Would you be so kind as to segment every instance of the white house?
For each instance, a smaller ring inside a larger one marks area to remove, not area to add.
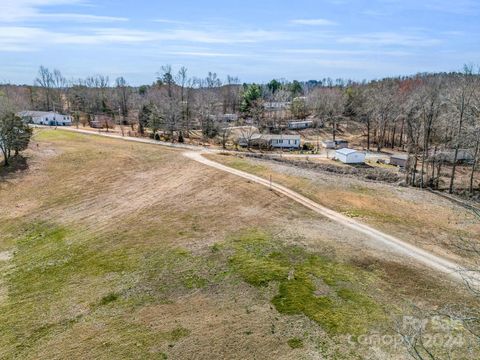
[[[267,110],[273,111],[276,110],[283,110],[288,108],[292,105],[291,104],[290,102],[278,102],[272,101],[270,102],[265,102],[264,104],[264,108]]]
[[[301,139],[300,135],[263,135],[263,138],[268,141],[269,145],[274,148],[299,149],[301,144]]]
[[[309,120],[304,120],[306,121],[292,121],[288,122],[288,128],[291,129],[305,129],[313,127],[313,121]]]
[[[234,122],[238,120],[238,115],[236,114],[231,113],[227,114],[224,114],[220,116],[220,120],[222,120],[226,122]]]
[[[261,134],[253,134],[248,138],[241,136],[238,139],[238,145],[245,147],[249,145],[257,147],[267,147],[285,149],[299,149],[301,144],[301,137],[298,135],[283,135]]]
[[[365,161],[366,154],[365,153],[354,150],[355,149],[341,148],[343,149],[336,150],[336,153],[335,158],[340,161],[347,164],[363,164]]]
[[[39,125],[62,126],[71,126],[72,122],[71,116],[67,115],[63,115],[55,112],[31,111],[23,111],[17,114],[17,115],[26,121],[35,124]]]

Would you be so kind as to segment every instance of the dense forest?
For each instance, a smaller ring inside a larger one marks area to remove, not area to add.
[[[451,174],[448,186],[449,193],[454,191],[457,166],[462,151],[468,150],[471,155],[469,192],[474,193],[474,179],[480,151],[480,78],[478,70],[472,66],[465,66],[462,72],[426,74],[359,82],[336,79],[302,82],[297,81],[273,80],[265,84],[241,84],[239,78],[230,76],[223,82],[213,71],[204,78],[190,77],[185,67],[176,71],[170,66],[163,66],[151,85],[130,86],[122,76],[112,81],[106,75],[95,75],[85,79],[69,80],[59,71],[41,67],[33,86],[3,84],[0,88],[0,94],[7,99],[10,107],[19,110],[55,110],[73,115],[75,125],[86,125],[100,115],[109,120],[103,125],[129,127],[140,135],[148,134],[154,137],[159,133],[173,141],[183,141],[195,130],[200,132],[205,139],[216,139],[225,145],[233,119],[224,114],[235,115],[233,124],[254,126],[264,132],[275,132],[285,128],[285,122],[294,119],[313,119],[315,126],[328,128],[334,140],[339,124],[351,121],[362,125],[366,149],[380,151],[387,148],[403,150],[408,156],[406,182],[413,186],[437,188],[441,170],[448,164]],[[270,111],[279,107],[284,111]]]

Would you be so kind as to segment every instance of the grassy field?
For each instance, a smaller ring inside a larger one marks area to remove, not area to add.
[[[29,169],[4,177],[0,184],[0,359],[116,359],[121,358],[144,359],[268,359],[362,358],[371,355],[372,347],[357,340],[360,335],[392,332],[392,317],[408,314],[412,304],[436,309],[448,302],[467,303],[472,299],[454,285],[381,249],[369,250],[353,244],[356,235],[263,188],[188,160],[178,151],[150,145],[132,143],[56,130],[38,131],[27,155]],[[407,355],[402,347],[378,346],[378,357],[403,358]],[[262,164],[253,167],[241,161],[233,166],[260,173],[266,171]],[[358,195],[370,194],[368,189],[359,189]],[[462,349],[456,349],[454,355],[462,354]]]

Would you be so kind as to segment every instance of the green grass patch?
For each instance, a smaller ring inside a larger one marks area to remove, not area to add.
[[[238,170],[244,171],[252,173],[260,173],[268,170],[269,169],[265,166],[261,165],[252,163],[243,159],[236,157],[232,158],[228,158],[228,165],[229,166]]]
[[[287,344],[293,349],[303,348],[304,344],[303,345],[303,340],[302,340],[298,338],[292,338],[287,341]]]
[[[71,131],[58,129],[56,130],[52,128],[46,129],[35,129],[34,134],[34,141],[60,141],[83,140],[88,141],[87,135],[76,133]]]
[[[403,218],[384,212],[379,212],[374,210],[364,209],[349,209],[351,210],[344,211],[343,214],[349,217],[354,218],[365,218],[380,221],[384,223],[397,224],[402,224],[408,221],[408,219]]]
[[[190,330],[187,329],[182,327],[178,327],[171,331],[163,333],[163,336],[166,340],[175,342],[178,341],[183,338],[188,336],[190,334]]]
[[[106,305],[115,301],[119,298],[119,294],[115,293],[109,293],[109,294],[103,297],[100,302],[100,305]]]
[[[231,267],[235,273],[239,274],[247,283],[259,287],[265,286],[272,282],[279,283],[278,294],[273,297],[272,302],[280,313],[291,315],[302,314],[317,322],[330,334],[361,334],[367,332],[370,326],[383,319],[383,314],[380,306],[367,295],[361,292],[358,285],[365,285],[365,278],[372,275],[365,274],[362,270],[349,265],[335,262],[317,254],[313,254],[297,246],[288,246],[274,240],[267,234],[253,229],[236,237],[232,241],[234,253],[229,259]]]

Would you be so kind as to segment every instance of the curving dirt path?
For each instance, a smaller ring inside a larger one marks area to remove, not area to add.
[[[400,239],[375,229],[321,205],[294,191],[286,187],[281,185],[243,171],[237,170],[205,158],[202,153],[215,153],[215,150],[203,149],[201,147],[161,142],[150,139],[123,136],[116,134],[97,133],[85,130],[70,128],[66,128],[66,130],[92,135],[114,138],[129,141],[145,143],[176,148],[186,150],[184,156],[190,159],[211,167],[246,179],[269,188],[289,198],[323,216],[342,225],[365,235],[374,243],[382,245],[401,255],[409,257],[420,263],[445,274],[457,281],[465,282],[467,279],[471,286],[480,287],[480,277],[476,272],[472,272],[461,266]]]
[[[323,206],[288,188],[276,183],[248,173],[235,169],[229,167],[203,157],[201,152],[196,152],[190,151],[184,153],[184,156],[201,163],[214,168],[246,179],[264,186],[268,187],[281,194],[288,197],[304,206],[329,219],[349,228],[366,235],[373,241],[386,246],[397,253],[408,256],[421,263],[431,268],[446,274],[458,281],[464,281],[466,276],[467,270],[455,263],[435,255],[423,249],[361,223]],[[474,283],[480,283],[480,279],[475,278]]]

